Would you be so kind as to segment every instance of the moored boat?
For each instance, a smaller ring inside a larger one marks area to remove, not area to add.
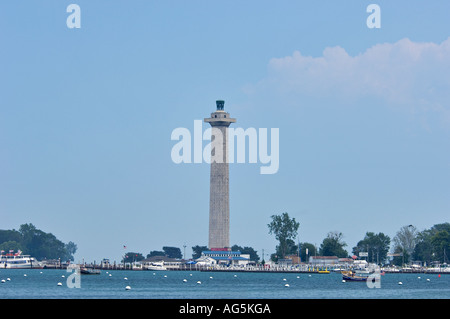
[[[22,253],[19,249],[17,253],[10,252],[4,255],[4,251],[1,251],[0,258],[0,268],[15,269],[30,269],[32,268],[41,269],[43,268],[40,262],[37,261],[36,258],[32,257],[29,255],[22,255]]]
[[[351,271],[345,271],[347,272],[342,272],[343,280],[348,281],[367,281],[368,277],[369,276],[359,276],[354,273]]]

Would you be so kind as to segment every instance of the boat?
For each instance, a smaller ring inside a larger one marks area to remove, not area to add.
[[[1,253],[0,258],[0,268],[15,269],[29,269],[33,268],[38,269],[42,269],[43,267],[41,263],[36,260],[37,259],[28,255],[22,255],[22,252],[20,250],[16,253],[10,252],[6,254]]]
[[[363,281],[363,282],[367,281],[368,277],[369,276],[361,276],[357,275],[351,271],[344,271],[346,272],[342,272],[343,280],[348,281]]]
[[[167,269],[164,265],[164,261],[160,261],[162,262],[153,262],[145,266],[145,269],[148,270],[167,270]]]
[[[80,274],[90,275],[95,274],[100,274],[100,270],[96,269],[89,268],[83,267],[81,268],[80,269]]]

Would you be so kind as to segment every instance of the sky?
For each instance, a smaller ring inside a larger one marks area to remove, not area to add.
[[[208,244],[209,186],[209,163],[174,163],[171,157],[173,130],[182,127],[194,132],[194,121],[209,117],[218,99],[225,99],[225,110],[236,120],[234,128],[279,128],[279,170],[274,174],[260,174],[260,163],[230,163],[230,244],[253,247],[260,255],[274,253],[277,242],[267,229],[272,216],[286,212],[300,223],[297,241],[319,245],[330,231],[342,232],[348,253],[368,231],[393,236],[405,225],[414,225],[420,231],[450,220],[450,35],[450,4],[447,0],[369,1],[354,0],[208,1],[138,1],[29,0],[0,2],[0,229],[16,229],[27,222],[65,242],[73,241],[78,247],[74,261],[100,261],[103,257],[120,262],[125,250],[147,254],[164,246],[179,247],[190,258],[192,246]],[[80,7],[80,28],[69,28],[67,7],[73,3]],[[369,28],[367,7],[373,3],[380,7],[380,28]]]

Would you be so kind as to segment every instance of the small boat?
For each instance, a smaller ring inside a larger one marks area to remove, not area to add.
[[[366,276],[360,276],[356,275],[351,271],[347,271],[349,272],[342,272],[343,280],[348,281],[367,281],[368,277]]]
[[[88,268],[82,267],[84,268],[80,268],[80,274],[92,275],[95,274],[100,274],[100,270],[96,269]]]
[[[164,262],[162,261],[160,262],[153,262],[146,266],[145,269],[150,270],[161,270],[163,271],[168,269],[164,266]]]

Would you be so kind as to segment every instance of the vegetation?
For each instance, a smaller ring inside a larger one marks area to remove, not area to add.
[[[376,234],[372,232],[366,232],[364,239],[359,241],[353,249],[353,255],[359,256],[359,252],[367,252],[368,254],[367,261],[371,263],[380,263],[385,260],[386,260],[390,245],[390,240],[389,236],[385,235],[386,234],[380,233]]]
[[[300,224],[293,217],[292,220],[286,212],[280,215],[271,215],[272,221],[268,225],[269,230],[269,234],[274,234],[276,239],[280,242],[276,249],[276,255],[280,258],[284,258],[287,254],[291,253],[295,245],[293,240],[297,237],[297,231]]]
[[[11,250],[15,251],[20,250],[25,254],[30,255],[39,260],[48,259],[60,259],[63,261],[74,260],[73,256],[77,250],[77,246],[72,242],[65,244],[59,240],[51,233],[46,233],[38,229],[32,223],[21,225],[18,231],[16,230],[0,230],[0,250],[7,252]]]
[[[348,256],[348,255],[347,251],[343,248],[348,245],[343,241],[343,237],[342,233],[336,231],[334,232],[329,232],[326,237],[323,241],[319,249],[319,254],[323,256],[336,256],[340,258],[343,258]]]

